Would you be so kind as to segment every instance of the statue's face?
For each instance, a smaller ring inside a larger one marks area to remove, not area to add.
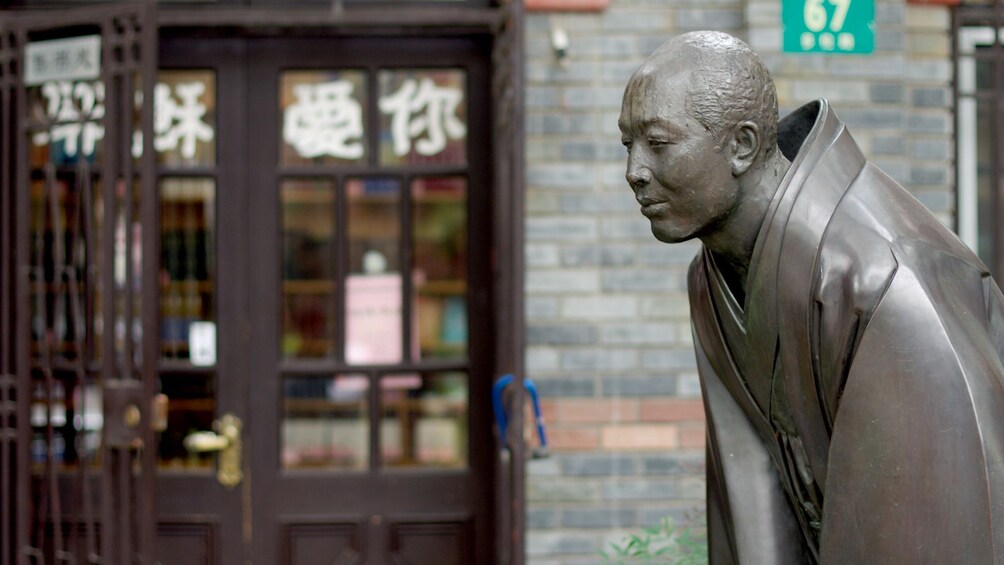
[[[648,71],[643,67],[630,81],[624,95],[619,122],[623,143],[628,151],[626,178],[641,206],[641,213],[650,220],[653,233],[657,239],[670,244],[713,233],[738,204],[738,182],[732,175],[728,157],[730,143],[719,149],[713,135],[695,119],[689,108],[689,73],[684,70],[675,72],[664,67]]]

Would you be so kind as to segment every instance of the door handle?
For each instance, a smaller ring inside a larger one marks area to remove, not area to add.
[[[183,444],[190,453],[200,453],[217,452],[217,478],[219,483],[229,490],[234,488],[242,481],[243,475],[241,467],[242,451],[242,440],[241,436],[242,426],[241,420],[231,413],[227,413],[213,423],[214,431],[202,431],[194,432],[185,437]]]

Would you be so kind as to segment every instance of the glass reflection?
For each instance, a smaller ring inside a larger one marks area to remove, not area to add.
[[[321,468],[330,469],[359,470],[368,467],[369,453],[369,379],[364,375],[347,374],[330,377],[285,377],[284,382],[283,418],[281,434],[282,466],[287,469]]]
[[[284,180],[281,186],[283,249],[283,328],[281,347],[284,356],[291,358],[317,358],[330,356],[334,350],[333,306],[335,246],[335,199],[334,186],[330,181],[315,179]]]
[[[467,434],[468,404],[468,391],[467,374],[460,372],[388,375],[381,378],[380,392],[381,400],[381,459],[384,466],[395,468],[420,467],[453,468],[465,467],[468,461]]]
[[[416,316],[420,358],[466,357],[468,337],[467,304],[467,190],[466,179],[459,177],[440,178],[422,178],[412,181],[412,203],[414,300]]]

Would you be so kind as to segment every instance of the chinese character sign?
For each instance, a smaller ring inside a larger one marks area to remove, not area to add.
[[[32,42],[27,44],[25,52],[25,63],[24,78],[26,85],[33,86],[52,81],[77,81],[97,79],[100,74],[100,36],[92,35],[53,40]]]
[[[155,88],[154,111],[154,147],[158,153],[173,150],[179,150],[182,157],[187,160],[195,158],[197,141],[209,142],[214,140],[214,130],[204,120],[206,105],[199,102],[199,98],[205,93],[206,85],[201,82],[178,82],[172,87],[163,83],[158,83]]]
[[[79,156],[93,161],[104,137],[105,95],[104,85],[99,81],[74,82],[68,81],[48,81],[30,91],[37,119],[49,121],[48,129],[32,134],[32,141],[37,146],[51,145],[55,161],[65,163],[74,162]],[[211,164],[215,132],[208,120],[206,100],[207,83],[203,80],[173,81],[169,76],[167,82],[157,82],[154,94],[154,146],[161,161],[181,159],[190,164],[199,157],[199,164]],[[132,151],[135,158],[142,154],[142,135],[137,130],[133,136]],[[176,152],[180,159],[165,159]],[[141,102],[141,94],[136,92],[137,104]],[[209,154],[208,159],[203,159],[203,154]],[[208,151],[201,146],[209,144]]]
[[[216,95],[216,78],[214,70],[163,70],[158,73],[158,81],[154,89],[154,133],[153,145],[159,164],[170,166],[213,166],[216,161],[216,108],[218,103]],[[142,153],[142,137],[138,131],[133,139],[133,155],[138,158]],[[141,97],[137,96],[137,104],[141,103]]]
[[[44,100],[44,114],[51,124],[47,131],[35,132],[32,137],[33,143],[38,146],[51,145],[59,148],[62,158],[58,161],[75,161],[80,154],[87,159],[94,156],[99,141],[103,139],[105,131],[100,121],[104,116],[104,85],[100,82],[49,81],[43,84],[38,91]]]
[[[353,83],[341,80],[315,84],[300,84],[292,87],[296,101],[284,110],[283,140],[293,146],[302,157],[312,158],[326,155],[346,159],[358,159],[364,155],[362,140],[363,131],[362,110],[360,103],[352,97]]]
[[[282,117],[281,162],[293,166],[315,164],[327,165],[356,163],[366,155],[365,125],[366,113],[366,75],[359,71],[287,71],[282,74],[280,85],[280,102]]]
[[[463,139],[466,134],[466,125],[456,117],[456,111],[462,100],[462,92],[457,88],[439,87],[429,78],[424,78],[419,81],[410,78],[405,80],[396,92],[380,99],[380,108],[382,112],[391,116],[391,128],[393,151],[396,156],[403,156],[411,151],[413,142],[416,151],[421,155],[430,156],[441,152],[446,146],[446,138]]]
[[[783,50],[790,53],[809,52],[840,54],[860,54],[874,52],[874,19],[875,7],[874,0],[782,0],[783,42]]]
[[[386,166],[417,163],[466,164],[466,74],[460,70],[381,70],[377,77],[378,92],[375,101],[369,96],[367,74],[361,71],[345,70],[317,71],[288,71],[282,74],[280,89],[280,108],[282,115],[281,162],[287,166],[346,164],[358,163],[366,158],[371,142],[379,142],[379,163]],[[372,106],[378,114],[379,131],[367,132],[367,110]]]
[[[381,161],[385,164],[423,163],[462,164],[466,163],[466,76],[461,70],[405,70],[383,71],[379,75],[380,93],[378,104],[381,115]]]

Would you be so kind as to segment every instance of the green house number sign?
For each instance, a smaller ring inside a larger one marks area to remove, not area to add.
[[[874,51],[874,19],[875,7],[874,0],[782,0],[783,44],[783,51],[791,53],[831,53],[835,54],[870,53]]]

